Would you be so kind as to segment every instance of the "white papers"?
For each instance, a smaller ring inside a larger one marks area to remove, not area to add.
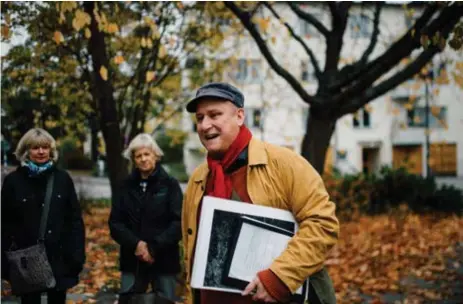
[[[236,244],[233,257],[231,261],[228,277],[250,282],[259,271],[269,268],[274,260],[285,250],[291,237],[289,236],[247,223],[243,223]]]
[[[243,218],[250,218],[256,221],[265,223],[276,227],[282,231],[293,233],[297,232],[298,226],[291,212],[285,210],[228,200],[205,196],[202,201],[201,214],[196,243],[193,262],[192,274],[190,283],[192,288],[241,293],[242,289],[234,288],[228,285],[224,285],[222,279],[225,273],[225,266],[230,249],[229,247],[234,235],[235,229],[241,222]],[[271,257],[275,255],[276,248],[266,250],[268,257]],[[247,275],[248,279],[251,275],[253,279],[257,272],[249,271]],[[251,255],[248,263],[253,264],[255,259]],[[242,270],[237,270],[236,276],[242,276]],[[261,264],[253,267],[257,269],[264,265]],[[302,287],[297,293],[302,295]],[[281,239],[278,243],[282,243]]]

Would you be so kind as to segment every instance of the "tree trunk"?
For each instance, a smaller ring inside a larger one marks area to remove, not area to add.
[[[95,163],[97,162],[98,158],[98,144],[99,146],[98,132],[99,130],[97,124],[97,119],[96,115],[91,115],[89,120],[90,122],[91,142],[91,160]]]
[[[302,156],[309,161],[314,168],[321,174],[323,173],[325,161],[326,152],[329,145],[331,137],[334,131],[336,123],[336,119],[321,119],[314,115],[312,108],[310,108],[308,118],[306,124],[306,133],[305,133],[302,145]]]
[[[99,30],[97,22],[94,13],[95,2],[84,2],[85,11],[92,17],[90,26],[91,34],[88,46],[91,57],[95,82],[95,89],[98,99],[98,106],[100,113],[100,127],[102,131],[106,146],[106,150],[107,164],[112,194],[113,197],[117,194],[117,190],[122,179],[126,177],[127,173],[127,169],[126,162],[122,156],[123,145],[116,104],[113,94],[114,90],[111,80],[111,75],[109,72],[106,81],[100,74],[100,70],[102,66],[109,70],[109,61],[106,49],[104,33]]]

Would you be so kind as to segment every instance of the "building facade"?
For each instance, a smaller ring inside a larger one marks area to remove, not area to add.
[[[430,80],[411,80],[371,102],[356,113],[346,115],[338,120],[327,155],[328,167],[335,167],[343,173],[376,172],[382,166],[406,166],[411,173],[428,175],[426,158],[428,145],[430,173],[442,176],[463,176],[463,137],[460,130],[463,126],[463,88],[454,75],[463,77],[463,54],[447,47],[443,52],[435,57],[431,66]],[[208,60],[220,60],[233,57],[233,64],[226,68],[221,79],[233,84],[242,90],[245,96],[246,124],[255,136],[269,142],[284,146],[299,152],[306,127],[308,107],[285,81],[271,70],[252,39],[246,36],[226,40],[222,49]],[[273,37],[271,47],[280,64],[302,82],[309,93],[314,94],[318,86],[314,71],[307,55],[299,43],[289,37],[285,28],[276,22],[269,25],[269,36]],[[341,58],[341,66],[359,58],[368,46],[373,28],[373,4],[353,5],[350,11]],[[374,58],[382,53],[409,28],[420,13],[420,7],[413,8],[416,13],[411,14],[400,5],[386,5],[381,12],[379,40],[370,58]],[[281,5],[277,10],[305,41],[315,54],[319,62],[323,65],[326,46],[322,35],[313,27],[297,17],[287,6]],[[195,132],[194,120],[190,114],[184,112],[182,127],[190,134],[184,149],[186,169],[189,174],[205,159],[205,152]],[[330,13],[325,4],[312,2],[303,7],[330,29]],[[184,87],[188,87],[188,69],[183,74]],[[428,128],[426,128],[426,108],[428,112]]]

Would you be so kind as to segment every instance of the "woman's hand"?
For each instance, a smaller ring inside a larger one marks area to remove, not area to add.
[[[137,245],[135,253],[136,257],[142,261],[147,263],[152,264],[154,263],[154,259],[149,252],[147,243],[144,241],[139,241]]]

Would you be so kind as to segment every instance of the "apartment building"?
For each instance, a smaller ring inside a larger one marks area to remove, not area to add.
[[[431,174],[443,176],[463,176],[463,137],[460,130],[463,126],[463,87],[454,80],[454,74],[463,76],[463,54],[447,47],[444,52],[433,59],[431,81],[411,80],[373,101],[356,113],[346,115],[338,120],[327,155],[327,167],[333,166],[345,173],[377,171],[382,165],[405,166],[413,173],[427,175],[426,154],[429,147]],[[223,50],[211,57],[217,60],[234,56],[233,63],[223,72],[222,80],[233,84],[242,90],[245,96],[246,123],[256,137],[300,152],[300,147],[305,130],[308,108],[288,84],[271,70],[252,39],[245,37],[225,41]],[[302,82],[309,93],[315,93],[318,85],[313,68],[305,52],[299,44],[289,37],[285,28],[272,23],[272,35],[277,39],[272,47],[280,63]],[[373,25],[372,20],[374,5],[370,3],[358,3],[352,7],[344,39],[341,64],[345,64],[360,57],[369,43]],[[404,32],[420,14],[420,6],[414,7],[415,14],[409,15],[399,4],[387,4],[381,12],[379,41],[372,54],[372,58],[378,56]],[[313,27],[297,17],[287,6],[277,3],[279,12],[305,40],[320,62],[324,62],[325,48],[324,37]],[[184,149],[187,172],[191,173],[197,165],[204,160],[205,152],[198,139],[192,117],[185,111],[182,125],[190,134]],[[316,2],[307,2],[303,7],[329,28],[330,14],[325,4]],[[183,77],[184,85],[188,88],[189,70],[185,69]],[[426,128],[426,103],[429,110],[429,128]],[[449,77],[447,82],[440,81],[444,73]]]

